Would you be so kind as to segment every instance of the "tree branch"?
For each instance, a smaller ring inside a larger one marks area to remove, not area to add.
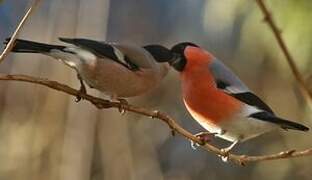
[[[68,86],[57,82],[42,78],[35,77],[24,75],[12,75],[0,74],[0,81],[20,81],[32,83],[42,85],[51,88],[55,90],[60,91],[73,96],[79,96],[88,101],[100,109],[107,108],[123,108],[124,110],[132,112],[149,117],[160,120],[167,124],[172,131],[181,135],[185,138],[193,141],[199,144],[203,144],[205,145],[199,146],[206,150],[220,156],[228,156],[228,159],[236,164],[245,165],[249,162],[256,162],[261,161],[282,159],[289,158],[312,155],[312,148],[305,150],[301,151],[289,150],[274,154],[257,156],[239,155],[228,153],[230,154],[226,154],[218,148],[210,144],[206,143],[205,144],[198,138],[183,128],[172,118],[168,115],[164,113],[157,111],[150,111],[143,108],[134,106],[129,104],[121,104],[118,102],[114,102],[96,97],[86,94],[81,94],[79,91]]]
[[[281,33],[279,29],[275,23],[271,14],[263,1],[264,0],[256,0],[256,1],[264,16],[264,21],[267,22],[267,23],[271,29],[282,51],[286,58],[288,64],[300,87],[300,88],[304,95],[308,97],[311,102],[312,100],[312,93],[309,88],[301,74],[298,69],[292,55],[290,53],[282,37],[281,38]]]
[[[15,41],[21,29],[30,15],[33,11],[33,10],[38,4],[40,0],[33,0],[33,1],[30,7],[22,19],[12,35],[11,38],[6,46],[4,50],[0,56],[0,64],[12,49],[14,46]]]

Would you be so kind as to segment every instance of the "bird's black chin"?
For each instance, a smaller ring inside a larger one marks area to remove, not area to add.
[[[180,72],[182,72],[184,70],[186,63],[186,59],[183,57],[179,57],[181,58],[176,58],[176,59],[168,63],[174,68],[174,69]]]

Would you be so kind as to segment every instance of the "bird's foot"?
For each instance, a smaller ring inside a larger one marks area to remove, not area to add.
[[[224,162],[228,162],[229,158],[229,153],[231,150],[231,148],[227,147],[228,148],[223,148],[222,147],[221,152],[223,154],[218,156],[222,158],[220,159]]]
[[[221,158],[223,162],[228,162],[229,158],[229,154],[231,153],[229,153],[234,147],[236,145],[239,143],[239,140],[237,140],[233,142],[229,147],[223,148],[221,150],[221,155],[219,155]]]
[[[123,115],[126,113],[125,106],[126,108],[129,104],[127,100],[126,99],[118,98],[116,99],[120,102],[119,103],[118,111]]]
[[[199,139],[201,142],[201,144],[199,144],[191,140],[191,145],[192,149],[196,150],[197,148],[198,147],[202,145],[205,145],[205,143],[210,142],[212,139],[217,133],[205,132],[200,132],[194,135],[198,138],[199,138]]]
[[[85,85],[82,83],[80,87],[78,95],[76,97],[75,102],[80,102],[78,101],[82,100],[81,94],[86,94],[87,93]]]
[[[78,95],[76,97],[75,102],[78,102],[82,99],[81,94],[86,94],[87,92],[86,87],[80,75],[77,73],[77,77],[80,82],[80,87]]]

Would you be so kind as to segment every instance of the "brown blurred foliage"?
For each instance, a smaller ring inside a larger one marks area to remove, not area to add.
[[[312,157],[257,163],[244,168],[224,163],[213,155],[201,150],[193,151],[186,140],[179,137],[172,138],[166,126],[156,121],[150,121],[143,117],[129,113],[122,116],[115,110],[99,110],[85,102],[75,103],[73,98],[46,88],[28,84],[12,82],[0,82],[0,179],[32,179],[62,179],[67,180],[104,179],[113,180],[134,179],[181,180],[202,179],[309,179],[312,175],[310,168]],[[277,113],[284,117],[312,126],[311,119],[311,111],[302,99],[287,65],[268,27],[261,20],[263,16],[253,1],[239,0],[201,0],[197,1],[181,0],[113,0],[56,0],[42,2],[23,30],[21,37],[44,42],[59,43],[56,37],[85,37],[110,41],[129,42],[140,45],[151,43],[161,43],[169,46],[181,41],[192,41],[202,45],[234,70],[246,83],[254,91],[273,107]],[[312,16],[310,0],[277,0],[268,2],[288,45],[305,77],[311,77],[311,46],[312,25],[310,20]],[[195,123],[186,111],[181,101],[178,74],[172,71],[159,88],[141,97],[131,99],[131,103],[148,108],[161,110],[180,120],[180,124],[194,133],[203,130],[199,125]],[[0,65],[0,73],[13,73],[34,75],[59,81],[78,88],[79,84],[73,71],[48,57],[38,55],[29,54],[25,55],[12,55]],[[280,131],[267,134],[238,146],[236,152],[246,154],[257,154],[275,152],[290,148],[304,148],[311,147],[311,133],[284,132]],[[11,0],[2,2],[0,6],[0,41],[10,35],[27,6],[28,0]],[[99,92],[88,89],[92,94],[102,96]],[[224,146],[225,142],[218,140],[216,144]]]

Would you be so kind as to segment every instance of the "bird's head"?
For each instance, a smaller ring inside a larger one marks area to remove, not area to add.
[[[148,45],[143,47],[154,57],[154,59],[158,62],[167,62],[176,70],[180,72],[182,72],[184,69],[188,61],[201,61],[207,57],[207,52],[199,47],[199,46],[193,43],[189,42],[183,42],[175,45],[170,49],[160,45]]]
[[[171,49],[171,51],[174,56],[176,56],[176,58],[170,62],[169,63],[172,67],[178,71],[182,72],[184,68],[187,63],[187,59],[185,55],[185,49],[188,47],[194,47],[198,48],[199,46],[193,43],[189,42],[184,42],[174,45]]]

